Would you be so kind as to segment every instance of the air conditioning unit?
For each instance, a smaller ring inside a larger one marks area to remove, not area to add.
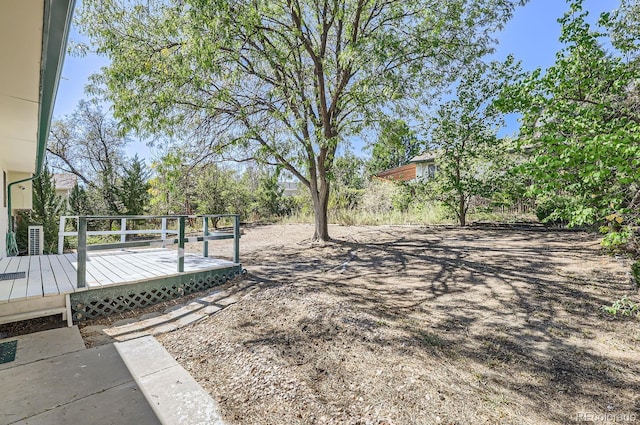
[[[28,226],[28,255],[43,255],[44,237],[43,226]]]

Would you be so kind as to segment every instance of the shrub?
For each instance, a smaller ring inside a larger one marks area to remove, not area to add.
[[[640,288],[640,261],[635,261],[637,262],[633,263],[631,267],[632,271],[632,278],[635,284],[636,288],[636,289]]]
[[[640,317],[640,305],[630,299],[626,296],[623,296],[622,298],[616,301],[610,306],[602,306],[601,309],[605,312],[609,314],[614,316],[629,317]]]
[[[537,198],[536,203],[536,215],[539,221],[544,224],[570,227],[590,225],[596,222],[597,210],[591,207],[586,206],[579,198],[560,195],[544,195]]]
[[[377,179],[373,179],[368,182],[366,189],[361,199],[361,211],[372,214],[385,214],[391,212],[394,208],[394,199],[398,194],[399,190],[397,185],[392,182]]]
[[[538,219],[541,223],[550,224],[566,224],[566,220],[560,218],[566,208],[568,203],[566,198],[559,196],[545,196],[538,198],[536,204],[536,210],[535,212]]]
[[[600,227],[601,232],[606,233],[601,242],[601,246],[611,253],[616,253],[626,251],[626,246],[629,242],[633,234],[632,230],[629,226],[625,226],[621,228],[617,231],[613,230],[609,227]]]

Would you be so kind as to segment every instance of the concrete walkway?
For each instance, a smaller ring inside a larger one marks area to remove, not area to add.
[[[77,327],[46,331],[0,341],[18,340],[16,361],[0,365],[0,425],[9,424],[49,425],[86,423],[96,425],[128,424],[145,425],[167,424],[194,425],[223,424],[214,401],[153,337],[149,336],[85,349]]]
[[[83,328],[83,335],[88,344],[93,346],[116,341],[125,341],[151,335],[151,336],[174,331],[178,329],[198,322],[218,313],[227,307],[234,304],[247,295],[259,290],[259,285],[242,281],[224,290],[217,289],[202,297],[194,299],[186,304],[174,306],[168,309],[162,314],[151,314],[143,315],[138,318],[123,319],[122,323],[117,322],[110,326],[91,326]]]

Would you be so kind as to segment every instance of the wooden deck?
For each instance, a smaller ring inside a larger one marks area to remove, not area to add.
[[[0,281],[0,304],[18,302],[36,298],[62,296],[76,292],[111,286],[127,284],[177,275],[177,251],[166,249],[140,249],[136,250],[93,252],[88,256],[86,271],[87,287],[77,289],[77,259],[75,254],[11,257],[0,259],[0,273],[26,272],[26,278]],[[223,268],[233,266],[234,262],[192,254],[185,254],[185,273]]]

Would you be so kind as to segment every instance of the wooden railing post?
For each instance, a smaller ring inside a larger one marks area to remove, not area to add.
[[[165,217],[164,216],[161,220],[162,227],[161,231],[162,247],[163,248],[167,247],[165,242],[167,238],[167,218]]]
[[[234,259],[234,263],[239,263],[240,261],[240,250],[239,246],[240,232],[240,216],[235,214],[234,219]]]
[[[178,252],[178,272],[184,272],[185,240],[185,222],[186,216],[180,216],[179,219]]]
[[[62,216],[60,217],[59,226],[58,248],[58,254],[62,255],[64,251],[64,233],[66,226],[66,216]]]
[[[208,257],[208,251],[209,243],[206,239],[209,235],[208,221],[209,221],[208,217],[204,215],[203,220],[203,237],[205,238],[203,242],[203,257]]]
[[[86,271],[87,249],[87,220],[86,216],[79,216],[78,219],[78,229],[77,266],[77,287],[81,288],[86,286]]]
[[[126,241],[126,229],[127,229],[126,225],[127,219],[125,218],[121,218],[121,236],[120,241],[121,243],[125,243]]]

